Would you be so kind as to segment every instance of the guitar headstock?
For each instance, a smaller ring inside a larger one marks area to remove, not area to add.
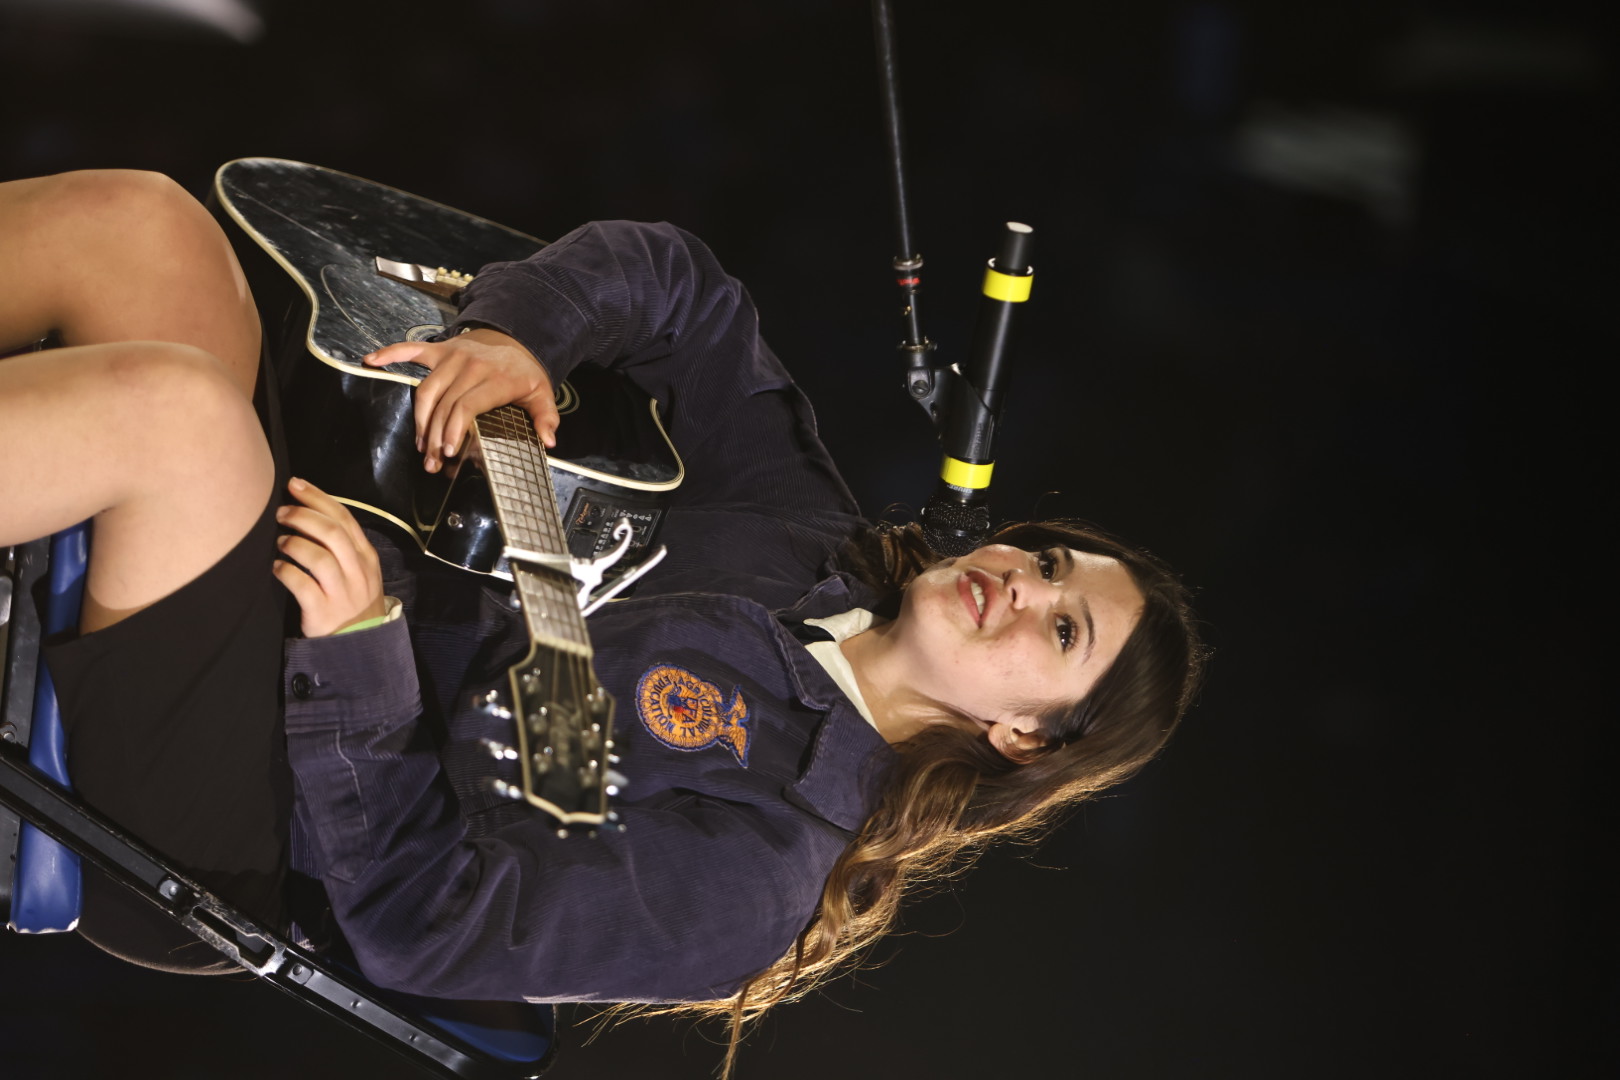
[[[525,660],[509,670],[511,710],[501,708],[493,692],[484,702],[497,715],[509,715],[514,725],[515,747],[489,745],[498,758],[518,761],[521,782],[516,785],[496,781],[496,791],[515,799],[520,798],[556,819],[562,832],[571,827],[595,828],[616,822],[608,801],[625,781],[611,768],[619,761],[612,753],[613,698],[596,682],[587,657],[538,643]]]

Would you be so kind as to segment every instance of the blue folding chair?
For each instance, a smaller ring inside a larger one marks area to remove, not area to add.
[[[81,874],[78,854],[25,821],[18,823],[7,928],[20,933],[68,932],[76,927],[81,909]],[[83,524],[62,532],[45,544],[30,545],[21,578],[31,585],[36,579],[46,586],[43,625],[24,595],[8,589],[10,642],[18,651],[20,664],[38,655],[41,636],[59,633],[76,624],[82,600],[83,580],[87,557],[87,529]],[[7,722],[6,738],[26,746],[28,763],[65,789],[71,790],[66,769],[65,742],[50,672],[41,658],[28,665],[33,676],[28,714],[19,709]],[[27,693],[29,688],[18,686],[18,694]]]
[[[0,905],[7,909],[7,927],[26,934],[73,930],[81,913],[80,858],[85,857],[197,936],[271,985],[390,1047],[432,1073],[471,1080],[516,1080],[541,1076],[555,1059],[555,1010],[523,1003],[438,1001],[377,989],[356,973],[295,945],[213,896],[158,855],[74,799],[67,776],[65,742],[49,673],[39,649],[42,639],[77,625],[88,549],[88,528],[82,524],[49,539],[0,550],[0,679],[0,855]]]

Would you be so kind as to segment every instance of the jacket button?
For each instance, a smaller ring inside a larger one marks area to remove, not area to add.
[[[299,672],[293,675],[291,681],[291,688],[295,697],[300,700],[307,700],[312,696],[313,682],[307,674]]]

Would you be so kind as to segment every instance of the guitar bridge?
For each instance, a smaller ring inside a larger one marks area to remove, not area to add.
[[[375,261],[376,270],[379,275],[411,286],[419,290],[444,299],[452,299],[473,280],[474,276],[442,267],[434,268],[422,264],[399,262],[376,256]]]

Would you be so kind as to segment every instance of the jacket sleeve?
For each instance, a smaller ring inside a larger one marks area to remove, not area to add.
[[[818,437],[810,405],[760,335],[757,313],[743,285],[723,270],[712,253],[699,239],[671,225],[622,222],[596,222],[575,230],[524,261],[486,265],[463,295],[461,315],[454,327],[486,325],[516,337],[537,356],[557,383],[583,362],[620,370],[655,400],[687,472],[687,480],[673,497],[679,506],[745,503],[786,514],[827,513],[855,518],[859,509]]]
[[[690,1000],[723,997],[786,950],[820,890],[820,875],[807,867],[829,863],[848,838],[829,826],[739,803],[680,792],[623,809],[627,831],[560,838],[539,814],[487,837],[469,837],[435,753],[418,722],[420,700],[404,621],[352,634],[290,642],[286,677],[288,742],[300,809],[335,914],[367,977],[382,986],[438,997],[573,1001]]]

